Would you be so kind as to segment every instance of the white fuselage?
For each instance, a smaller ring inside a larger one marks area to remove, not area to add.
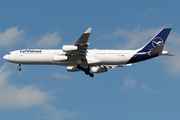
[[[6,60],[13,63],[22,64],[26,64],[45,65],[56,65],[69,66],[73,66],[78,64],[77,57],[70,56],[68,60],[60,61],[54,61],[53,58],[55,56],[60,56],[65,54],[66,53],[61,50],[57,49],[58,50],[42,49],[43,50],[35,49],[32,49],[28,50],[19,50],[13,51],[3,57]],[[136,54],[138,50],[100,50],[94,49],[92,50],[87,50],[86,56],[87,62],[82,64],[87,64],[91,66],[102,65],[121,65],[125,64],[132,58],[134,54]]]

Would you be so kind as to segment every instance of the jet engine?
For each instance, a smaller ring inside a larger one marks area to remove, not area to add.
[[[107,72],[107,68],[96,67],[92,67],[92,72],[95,73],[100,73]]]
[[[78,50],[78,46],[72,45],[64,45],[62,48],[62,49],[64,52],[68,52]]]
[[[80,71],[80,69],[79,69],[75,66],[67,66],[67,71],[69,72],[73,72]]]
[[[53,58],[52,58],[54,62],[58,62],[68,60],[68,56],[64,56],[62,55],[60,56],[53,56]]]

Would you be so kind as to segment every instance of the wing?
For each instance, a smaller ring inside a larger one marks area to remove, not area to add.
[[[95,73],[100,73],[107,72],[107,68],[113,68],[114,69],[116,67],[122,67],[127,66],[131,66],[131,64],[122,64],[118,65],[100,65],[93,67],[92,68],[92,72]]]
[[[114,69],[116,67],[122,67],[127,66],[131,66],[133,64],[121,64],[119,65],[101,65],[98,67],[107,68],[113,68]]]
[[[74,45],[78,46],[82,46],[87,45],[88,39],[90,35],[91,31],[91,28],[88,28],[85,33],[83,33],[79,39],[78,39]]]
[[[86,64],[87,62],[86,55],[89,43],[88,44],[88,39],[90,35],[91,31],[91,28],[88,28],[81,36],[73,45],[68,45],[70,46],[74,46],[78,48],[74,50],[71,50],[67,51],[63,50],[65,51],[67,56],[71,57],[75,57],[73,58],[76,59],[79,65],[80,64],[84,63]]]

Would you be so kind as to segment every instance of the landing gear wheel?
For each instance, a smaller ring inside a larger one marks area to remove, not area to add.
[[[94,77],[94,74],[90,72],[90,67],[88,65],[88,68],[82,67],[79,63],[77,66],[78,69],[82,70],[85,74],[91,76],[89,77]]]
[[[89,73],[90,78],[91,77],[94,77],[94,74],[93,73]]]
[[[21,71],[21,68],[20,67],[16,68],[19,70],[17,71]]]
[[[81,65],[77,65],[78,70],[79,69],[82,69]]]
[[[89,75],[89,71],[85,70],[85,74],[88,75]]]
[[[17,67],[18,71],[21,71],[21,66],[20,68],[21,64],[18,64],[18,69]]]

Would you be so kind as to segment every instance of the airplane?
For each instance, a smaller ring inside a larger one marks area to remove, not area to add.
[[[83,71],[85,74],[91,76],[89,77],[94,77],[94,73],[100,73],[107,72],[107,69],[116,67],[131,66],[133,62],[134,63],[150,59],[156,57],[164,55],[169,56],[174,56],[170,54],[169,55],[168,51],[163,51],[163,47],[169,34],[171,30],[171,28],[162,28],[147,44],[140,48],[135,50],[108,50],[88,49],[88,44],[89,46],[88,40],[91,32],[91,28],[88,28],[74,44],[62,46],[62,49],[25,49],[17,50],[10,52],[2,58],[5,60],[13,63],[18,64],[18,70],[21,71],[21,65],[55,65],[66,66],[68,72],[72,72]]]

